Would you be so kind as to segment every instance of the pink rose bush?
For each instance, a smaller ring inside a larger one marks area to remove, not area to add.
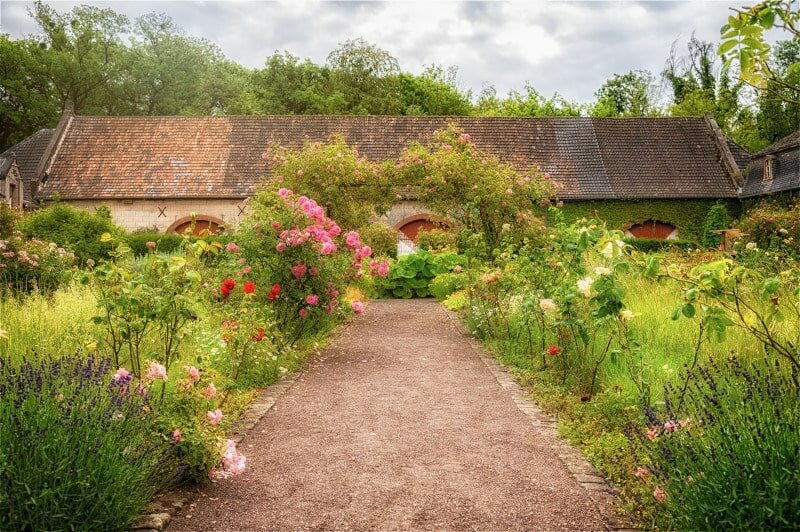
[[[20,233],[16,232],[7,239],[0,239],[0,286],[9,289],[15,293],[22,294],[37,290],[47,293],[53,291],[61,284],[60,276],[64,271],[72,268],[75,263],[75,254],[53,243],[48,243],[35,239],[27,239]]]

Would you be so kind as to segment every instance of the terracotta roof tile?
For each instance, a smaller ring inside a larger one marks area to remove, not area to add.
[[[326,141],[332,133],[340,133],[365,156],[375,161],[396,158],[411,141],[429,142],[433,132],[454,122],[470,134],[476,144],[523,170],[535,165],[551,174],[563,199],[736,197],[733,183],[725,171],[712,133],[702,118],[601,119],[579,118],[425,117],[345,116],[124,117],[101,117],[75,116],[63,140],[41,192],[43,198],[58,193],[64,198],[236,197],[251,196],[261,177],[269,175],[269,162],[264,156],[272,144],[300,148],[305,140]]]

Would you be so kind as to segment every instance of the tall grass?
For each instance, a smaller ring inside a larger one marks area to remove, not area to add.
[[[90,320],[97,313],[96,300],[89,287],[73,285],[62,288],[50,295],[33,294],[23,298],[0,298],[0,327],[4,332],[0,338],[0,357],[7,361],[20,362],[22,358],[35,359],[39,357],[49,357],[73,353],[79,350],[94,350],[96,338],[100,331]]]

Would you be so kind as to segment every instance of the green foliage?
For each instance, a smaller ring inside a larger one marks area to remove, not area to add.
[[[616,74],[602,85],[595,94],[597,101],[590,111],[591,116],[598,117],[639,117],[652,115],[654,110],[653,102],[654,80],[650,72],[643,70],[639,70],[621,74]]]
[[[446,229],[435,229],[422,230],[417,234],[416,245],[421,249],[434,252],[441,251],[457,251],[456,241],[458,236],[450,230]]]
[[[701,240],[704,223],[709,211],[717,200],[694,199],[692,200],[644,200],[636,201],[612,200],[577,202],[566,202],[562,209],[565,220],[574,220],[586,217],[598,217],[606,222],[610,228],[625,230],[633,225],[652,220],[668,223],[676,227],[680,239],[697,243]],[[732,216],[738,215],[740,208],[738,202],[730,201],[725,204]]]
[[[685,251],[698,245],[694,242],[683,240],[677,240],[649,238],[626,238],[622,240],[632,248],[647,253],[657,251],[665,251],[673,249]]]
[[[731,358],[718,364],[713,361],[690,372],[684,388],[667,387],[662,408],[647,410],[648,427],[635,429],[640,454],[647,460],[640,476],[662,498],[665,512],[663,524],[687,530],[712,530],[721,527],[733,530],[777,530],[794,528],[800,515],[800,501],[795,495],[800,489],[800,469],[798,461],[800,410],[800,388],[797,383],[797,374],[780,365],[743,363]]]
[[[581,116],[581,106],[566,100],[557,93],[548,99],[543,96],[532,86],[526,82],[523,94],[512,89],[505,98],[498,98],[494,87],[488,87],[482,91],[475,106],[474,114],[482,116],[528,116],[537,117],[560,116]]]
[[[48,242],[53,242],[74,252],[78,260],[83,263],[89,260],[97,262],[106,259],[111,248],[110,242],[101,242],[101,236],[105,233],[119,235],[123,232],[106,217],[96,214],[61,203],[57,203],[46,208],[35,211],[27,215],[19,224],[19,228],[26,236]]]
[[[444,116],[469,115],[471,109],[470,94],[461,92],[457,86],[457,68],[446,69],[431,64],[421,75],[416,76],[412,74],[404,73],[398,74],[396,80],[403,115],[421,115]]]
[[[148,398],[136,393],[130,382],[112,382],[110,360],[91,357],[86,360],[65,357],[52,362],[12,364],[0,360],[0,449],[0,528],[8,530],[74,530],[81,529],[126,530],[156,492],[168,482],[176,470],[171,443],[154,431],[156,416],[151,413]]]
[[[126,235],[123,239],[131,249],[132,256],[140,256],[147,255],[151,250],[155,249],[160,253],[169,254],[181,250],[185,240],[183,236],[175,234],[163,234],[155,232],[145,232]],[[151,246],[155,243],[155,247]]]
[[[380,292],[382,297],[391,297],[408,299],[416,297],[423,298],[432,295],[430,285],[433,279],[439,275],[461,269],[466,263],[466,258],[453,253],[434,254],[423,250],[415,253],[403,256],[393,263],[388,275],[384,278],[377,278],[374,285]]]
[[[346,40],[327,56],[327,65],[330,70],[330,81],[333,92],[341,94],[346,104],[346,114],[398,114],[395,77],[399,72],[399,62],[388,52],[361,38]]]
[[[20,233],[16,232],[7,240],[0,239],[0,297],[8,295],[23,295],[36,291],[46,294],[51,293],[61,286],[75,262],[75,255],[62,248],[34,239],[28,240],[23,238]]]
[[[702,241],[703,246],[711,248],[718,247],[722,241],[722,235],[712,232],[716,230],[729,229],[731,226],[731,218],[724,203],[716,203],[709,211],[704,223]]]
[[[439,274],[430,282],[429,287],[431,295],[440,300],[445,300],[452,294],[457,291],[464,289],[466,286],[466,274],[446,272]]]
[[[378,257],[389,257],[396,258],[397,254],[398,231],[384,223],[377,222],[369,224],[361,228],[359,232],[361,239],[364,243],[372,248],[373,256]]]
[[[278,146],[273,149],[272,157],[273,163],[272,173],[274,181],[298,194],[320,199],[320,206],[347,231],[365,226],[374,214],[381,214],[388,210],[395,195],[393,186],[377,164],[368,161],[353,148],[349,147],[340,135],[334,135],[328,143],[307,142],[301,150],[294,151]]]
[[[10,237],[15,230],[21,216],[17,211],[11,208],[6,203],[0,203],[0,239]]]

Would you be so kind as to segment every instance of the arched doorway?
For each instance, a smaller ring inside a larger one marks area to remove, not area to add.
[[[167,229],[166,233],[175,233],[183,235],[186,231],[191,229],[191,234],[195,236],[199,236],[217,233],[224,230],[224,223],[221,219],[210,216],[200,215],[193,217],[189,216],[178,219]]]
[[[416,242],[419,232],[434,229],[447,229],[448,225],[439,218],[429,214],[418,214],[407,217],[400,222],[395,227],[399,232],[398,253],[399,255],[411,253],[416,251]]]
[[[654,220],[649,220],[632,226],[627,230],[626,235],[638,238],[671,239],[677,238],[677,229],[672,225],[667,223]]]

